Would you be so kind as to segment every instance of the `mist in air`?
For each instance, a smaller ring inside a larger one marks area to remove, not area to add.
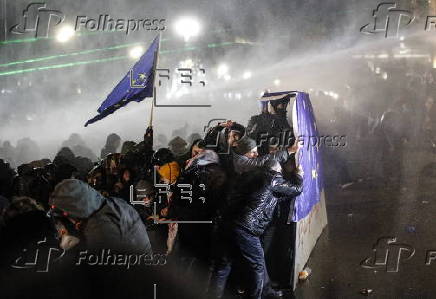
[[[363,25],[372,22],[372,12],[379,2],[373,1],[255,1],[211,1],[199,5],[194,1],[111,1],[100,3],[92,1],[47,1],[47,6],[61,11],[66,15],[64,23],[74,25],[77,15],[92,18],[107,14],[114,18],[154,18],[165,19],[166,28],[162,33],[161,53],[158,67],[170,70],[171,80],[162,79],[162,86],[158,87],[157,100],[158,104],[211,104],[211,108],[177,108],[155,107],[153,123],[155,134],[165,134],[169,141],[179,130],[185,139],[192,133],[201,133],[211,119],[231,119],[245,125],[252,115],[259,113],[257,101],[263,91],[299,90],[309,92],[314,105],[320,131],[333,134],[331,125],[335,107],[339,106],[357,115],[368,114],[368,105],[376,101],[375,96],[385,95],[386,99],[379,99],[388,105],[398,95],[385,93],[378,79],[391,80],[396,71],[379,69],[364,55],[382,55],[385,48],[390,56],[396,48],[416,51],[409,42],[429,38],[419,30],[404,31],[401,43],[399,39],[386,39],[381,35],[364,35],[358,31]],[[33,158],[53,157],[63,142],[73,133],[78,133],[97,155],[104,144],[107,135],[115,131],[124,140],[139,141],[148,125],[150,114],[150,98],[138,103],[133,103],[100,121],[85,128],[84,123],[95,115],[99,105],[135,62],[128,54],[135,45],[77,55],[63,55],[88,50],[140,43],[145,50],[158,32],[141,30],[127,35],[122,32],[101,32],[87,35],[73,36],[68,42],[60,43],[53,39],[34,42],[0,45],[0,64],[5,64],[34,58],[61,55],[57,58],[38,62],[27,62],[1,67],[0,72],[20,70],[25,72],[0,76],[0,141],[10,140],[14,146],[19,139],[29,137],[40,146],[39,156]],[[175,32],[174,24],[182,15],[196,18],[201,26],[198,35],[186,41]],[[201,77],[194,71],[191,87],[175,82],[181,80],[175,68],[186,66],[205,69],[205,76]],[[7,22],[18,20],[26,3],[22,0],[8,4]],[[36,67],[74,63],[83,61],[95,62],[45,70],[25,71]],[[422,63],[418,58],[414,60],[398,59],[399,64]],[[336,129],[348,127],[345,119]],[[377,120],[383,109],[371,115]],[[199,83],[200,79],[207,81],[204,87]],[[124,56],[116,61],[108,58]],[[349,132],[336,132],[343,135]]]

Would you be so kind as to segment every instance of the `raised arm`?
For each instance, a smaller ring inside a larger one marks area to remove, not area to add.
[[[291,182],[285,179],[284,179],[282,175],[276,175],[272,181],[272,191],[286,197],[294,197],[298,195],[302,192],[303,188],[303,180],[301,176],[297,174],[294,182]]]
[[[280,163],[284,163],[285,162],[289,159],[290,155],[290,153],[286,150],[282,150],[284,151],[279,151],[275,153],[266,155],[260,157],[254,158],[249,158],[245,156],[234,153],[234,162],[235,170],[242,170],[248,168],[259,167],[264,166],[265,163],[269,160],[275,160]]]

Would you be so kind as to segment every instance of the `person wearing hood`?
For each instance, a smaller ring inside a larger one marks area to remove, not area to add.
[[[248,123],[246,132],[249,137],[255,140],[259,147],[259,151],[260,155],[268,154],[270,145],[269,142],[265,142],[265,136],[269,141],[271,138],[279,140],[283,138],[283,134],[288,139],[295,139],[294,136],[293,131],[287,120],[287,108],[290,102],[290,95],[284,95],[282,98],[268,101],[261,102],[261,113],[251,117]],[[280,144],[284,146],[286,144]]]
[[[205,220],[210,220],[210,217],[213,217],[224,197],[223,193],[227,178],[224,169],[221,167],[218,154],[211,150],[203,150],[188,161],[179,183],[188,183],[192,185],[192,196],[193,198],[188,210],[197,216],[191,215],[196,218],[209,218]],[[198,205],[199,211],[194,211],[193,206]],[[202,217],[199,213],[200,209],[204,214]]]
[[[55,218],[56,222],[64,226],[66,230],[62,236],[61,247],[66,250],[72,248],[80,242],[85,249],[95,250],[110,249],[114,251],[125,252],[139,252],[147,254],[151,254],[152,250],[145,226],[136,210],[122,199],[114,198],[106,198],[87,184],[81,181],[74,179],[67,179],[58,184],[50,198],[49,203],[51,208],[49,214]]]
[[[176,157],[185,154],[187,150],[186,145],[187,147],[187,144],[185,140],[179,136],[175,136],[168,144],[168,146],[171,151]]]
[[[194,280],[205,290],[209,283],[210,271],[211,251],[213,224],[218,216],[221,205],[225,202],[226,182],[226,173],[220,165],[218,154],[211,150],[204,150],[190,160],[178,182],[178,186],[185,186],[177,189],[170,212],[173,217],[179,221],[202,221],[207,223],[179,223],[178,228],[178,251],[181,261],[181,269]]]
[[[5,226],[0,228],[0,268],[1,298],[46,298],[49,289],[49,296],[55,298],[65,298],[65,294],[70,295],[73,299],[75,294],[68,289],[72,284],[65,285],[64,283],[67,279],[71,279],[71,271],[62,271],[65,259],[61,254],[62,250],[58,248],[57,232],[46,212],[34,199],[27,197],[14,197],[5,207],[2,196],[0,198],[0,220]]]
[[[115,153],[117,153],[117,151],[121,144],[121,140],[120,136],[115,133],[112,133],[108,135],[105,146],[102,148],[100,156],[101,159],[105,159],[107,155]]]
[[[53,161],[53,163],[60,174],[55,176],[58,177],[57,183],[66,178],[76,178],[85,179],[88,172],[92,169],[93,165],[92,161],[85,157],[76,156],[70,148],[66,147],[62,147],[56,155]]]
[[[98,159],[95,153],[87,146],[85,142],[80,135],[76,133],[72,133],[68,139],[63,142],[61,146],[70,148],[76,157],[84,157],[94,162],[98,160]]]

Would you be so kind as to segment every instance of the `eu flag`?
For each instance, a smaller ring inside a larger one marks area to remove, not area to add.
[[[90,124],[102,119],[108,115],[113,113],[120,108],[123,107],[132,101],[141,102],[144,98],[153,96],[155,70],[159,48],[159,35],[153,41],[151,45],[148,49],[116,86],[103,102],[96,112],[100,113],[86,122],[85,127]]]
[[[302,171],[303,181],[303,190],[301,194],[296,197],[293,221],[298,221],[306,217],[311,211],[314,206],[320,201],[323,188],[323,178],[321,158],[318,144],[314,144],[313,139],[319,140],[319,136],[314,113],[312,105],[308,94],[303,92],[298,92],[294,104],[294,109],[293,113],[295,117],[293,120],[298,138],[304,142],[298,152],[298,156],[299,166]]]

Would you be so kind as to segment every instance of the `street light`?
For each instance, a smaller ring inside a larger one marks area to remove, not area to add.
[[[144,52],[144,48],[140,46],[136,46],[129,51],[129,56],[133,59],[138,59]]]
[[[229,69],[229,68],[226,64],[222,64],[218,66],[217,71],[218,78],[220,78],[224,76],[228,73]]]
[[[198,36],[198,35],[200,31],[200,24],[197,19],[190,17],[181,17],[175,24],[175,30],[178,34],[184,38],[185,42],[186,42],[192,37]]]
[[[72,38],[75,34],[75,32],[74,28],[70,25],[66,25],[62,27],[57,31],[56,38],[57,41],[62,43],[66,42]]]
[[[185,68],[193,69],[192,68],[194,67],[194,63],[192,59],[190,58],[188,58],[185,60],[180,61],[180,67]]]
[[[252,74],[251,71],[245,71],[243,74],[243,79],[246,79],[244,80],[251,78]]]

